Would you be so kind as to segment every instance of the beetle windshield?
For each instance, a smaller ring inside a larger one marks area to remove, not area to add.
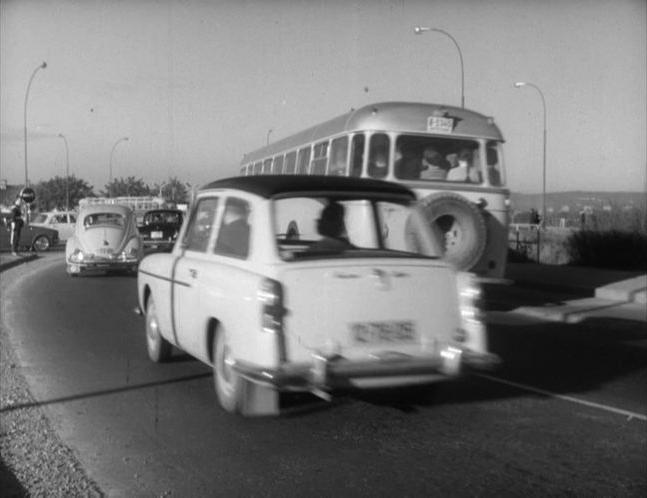
[[[280,255],[283,260],[337,257],[438,257],[442,254],[441,245],[424,222],[419,212],[409,200],[361,196],[348,197],[326,196],[306,197],[301,196],[276,199],[274,203],[274,229]]]

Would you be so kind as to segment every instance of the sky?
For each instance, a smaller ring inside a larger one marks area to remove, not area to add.
[[[69,172],[101,191],[108,181],[112,164],[112,178],[134,176],[151,185],[175,176],[194,185],[237,174],[243,154],[278,139],[363,105],[385,101],[411,101],[460,105],[460,65],[458,51],[449,37],[435,31],[415,36],[413,26],[422,25],[446,30],[458,41],[464,60],[465,106],[494,118],[504,134],[508,185],[513,192],[532,193],[542,191],[543,111],[540,93],[532,87],[514,88],[515,81],[530,81],[542,91],[546,104],[546,160],[547,190],[645,191],[647,187],[647,3],[643,0],[325,0],[313,1],[283,0],[216,1],[196,0],[0,0],[0,178],[11,184],[24,184],[24,105],[30,76],[44,60],[48,65],[33,77],[27,100],[28,176],[31,183],[66,174],[66,139],[69,146]]]

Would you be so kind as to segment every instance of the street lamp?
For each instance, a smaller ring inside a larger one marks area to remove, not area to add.
[[[431,31],[437,32],[445,35],[450,38],[456,47],[458,51],[460,61],[461,75],[461,107],[464,108],[465,106],[464,89],[464,69],[463,56],[459,45],[455,38],[449,33],[441,29],[419,26],[414,27],[414,34],[423,34],[424,32]]]
[[[24,108],[24,145],[25,177],[25,187],[29,187],[28,173],[27,142],[27,105],[30,88],[33,80],[35,76],[39,69],[43,69],[47,67],[47,63],[43,62],[42,64],[35,68],[29,80],[26,91],[25,95]]]
[[[541,98],[543,109],[543,147],[542,170],[542,217],[540,225],[543,229],[545,227],[546,217],[546,148],[547,136],[546,113],[546,105],[544,95],[540,88],[535,84],[528,82],[517,82],[513,85],[517,88],[525,86],[533,87],[539,94]]]
[[[273,130],[271,129],[270,128],[267,132],[266,141],[266,145],[269,145],[270,139],[270,134],[271,134]]]
[[[69,148],[67,140],[65,136],[61,132],[57,135],[64,140],[66,151],[66,174],[65,178],[66,192],[66,211],[69,211]]]
[[[112,163],[114,151],[118,144],[124,141],[128,141],[130,139],[127,137],[122,137],[116,141],[112,148],[110,156],[109,171],[109,177],[108,188],[110,188],[110,184],[112,183]]]

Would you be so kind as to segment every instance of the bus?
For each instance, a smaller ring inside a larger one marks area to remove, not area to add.
[[[504,137],[492,118],[468,109],[428,103],[385,102],[367,105],[311,127],[244,155],[240,165],[240,175],[341,175],[379,179],[404,184],[414,191],[424,215],[434,230],[438,230],[444,238],[446,258],[459,270],[470,271],[485,279],[501,279],[504,275],[507,255],[510,193],[506,187],[503,154]]]
[[[151,196],[121,196],[117,197],[88,197],[79,200],[79,208],[90,205],[103,204],[116,204],[130,207],[134,212],[138,223],[140,226],[143,220],[143,216],[147,211],[169,207],[175,207],[171,204],[167,203],[165,199],[161,197]]]

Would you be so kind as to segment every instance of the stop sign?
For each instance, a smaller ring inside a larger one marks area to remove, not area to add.
[[[30,187],[26,187],[21,190],[20,194],[20,198],[26,203],[33,203],[36,197],[35,191],[31,188]]]

